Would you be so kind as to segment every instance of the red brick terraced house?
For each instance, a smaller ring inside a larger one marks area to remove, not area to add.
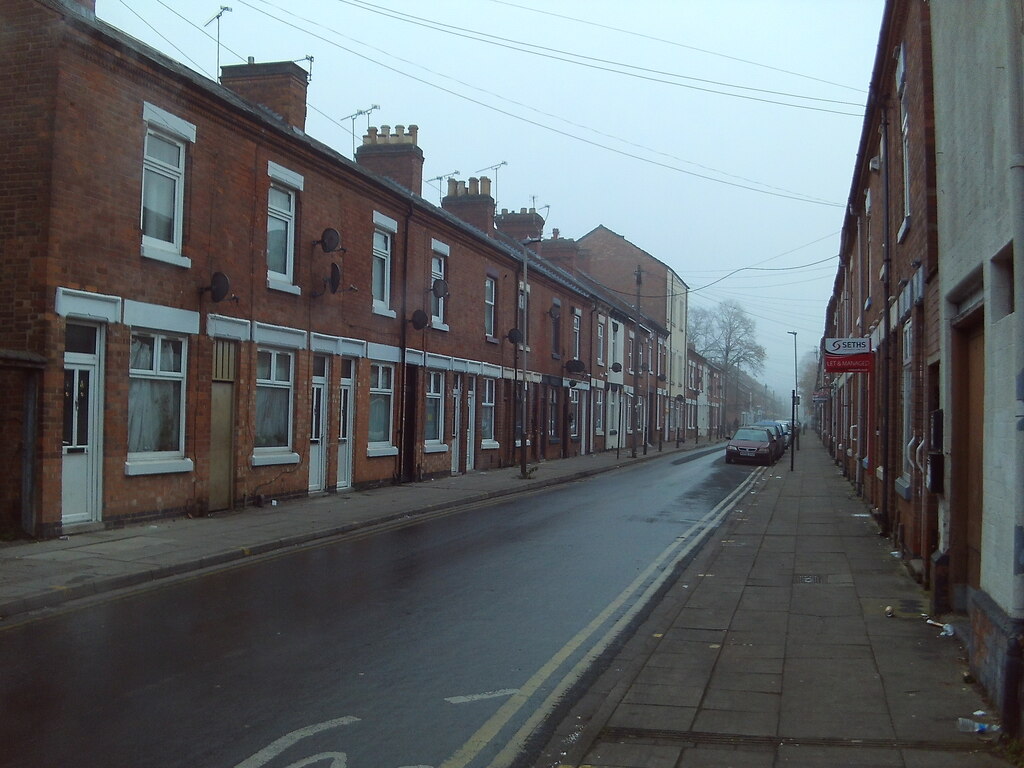
[[[538,246],[495,228],[494,203],[486,177],[452,184],[440,208],[421,198],[423,154],[416,125],[369,128],[354,162],[304,133],[307,73],[291,61],[224,66],[219,85],[98,20],[91,0],[5,0],[0,7],[0,97],[5,117],[0,123],[0,238],[7,275],[0,312],[0,374],[10,393],[1,424],[7,471],[0,483],[1,517],[32,536],[52,536],[171,515],[202,514],[265,501],[517,465],[608,449],[609,422],[619,420],[603,370],[623,359],[629,333],[648,340],[647,360],[655,360],[659,331],[647,320],[544,258]]]
[[[824,439],[839,466],[870,505],[899,558],[930,593],[929,613],[946,613],[965,634],[971,671],[992,699],[1009,733],[1020,734],[1024,671],[1024,434],[1024,249],[1015,246],[1024,239],[1024,23],[1019,2],[965,3],[955,0],[887,0],[843,233],[839,269],[826,319],[825,338],[870,339],[874,368],[866,373],[823,372],[824,389],[831,397],[819,410]]]

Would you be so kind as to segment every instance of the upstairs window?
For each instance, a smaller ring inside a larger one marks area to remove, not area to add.
[[[449,251],[448,246],[434,239],[432,243],[431,266],[431,290],[430,294],[431,306],[432,325],[436,328],[447,330],[446,319],[446,298],[443,294],[438,296],[440,289],[446,279],[447,271],[447,262]]]
[[[605,363],[605,323],[600,320],[597,326],[596,355],[597,364],[603,366]]]
[[[268,175],[271,181],[268,191],[267,224],[267,285],[271,288],[297,294],[301,291],[295,285],[295,247],[297,227],[298,193],[303,190],[304,180],[302,176],[273,162],[268,162]]]
[[[268,280],[292,283],[294,274],[295,195],[292,191],[277,185],[272,185],[269,190],[268,199],[267,238],[267,252]]]
[[[373,309],[375,313],[395,317],[396,313],[391,307],[392,257],[394,236],[397,232],[397,221],[374,211],[374,228],[372,254],[372,293]]]
[[[572,324],[572,359],[580,360],[581,334],[581,310],[577,309],[573,309]]]
[[[485,335],[489,338],[496,338],[496,280],[492,277],[487,276],[484,282],[484,325]]]
[[[192,261],[182,256],[187,145],[196,141],[196,129],[194,125],[152,104],[144,103],[143,116],[147,126],[144,147],[140,227],[142,235],[142,256],[189,268]]]

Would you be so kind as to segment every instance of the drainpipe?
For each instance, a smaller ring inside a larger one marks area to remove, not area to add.
[[[406,455],[406,422],[407,386],[406,376],[407,368],[408,320],[408,293],[409,277],[408,270],[410,229],[413,212],[413,204],[410,199],[408,205],[403,236],[402,273],[402,290],[399,316],[400,328],[400,361],[399,365],[401,385],[401,393],[399,398],[398,443],[399,450],[398,473],[398,484],[403,483],[406,475],[406,464],[411,458]],[[409,425],[413,430],[417,425]]]
[[[1013,615],[1018,618],[1024,613],[1024,568],[1020,565],[1022,561],[1021,542],[1024,525],[1024,422],[1024,255],[1024,146],[1024,98],[1021,93],[1024,88],[1024,54],[1022,50],[1022,35],[1024,31],[1024,20],[1018,12],[1021,0],[1007,0],[1005,4],[1008,49],[1009,139],[1009,185],[1012,238],[1014,317],[1016,384],[1015,406],[1016,432],[1014,459],[1016,466],[1016,502],[1014,570]],[[1010,735],[1016,737],[1020,731],[1020,692],[1022,676],[1020,633],[1009,639],[1004,706],[1005,713],[1004,722]],[[1019,627],[1019,619],[1014,623]]]
[[[891,438],[889,416],[891,409],[891,364],[892,330],[890,325],[891,261],[890,184],[890,156],[888,131],[889,127],[887,107],[883,104],[880,108],[883,150],[883,263],[884,267],[882,319],[885,351],[882,361],[882,413],[886,415],[882,431],[882,447],[883,491],[880,514],[881,535],[889,535],[893,532],[890,516],[890,490],[892,486],[892,473],[890,465],[890,448]]]

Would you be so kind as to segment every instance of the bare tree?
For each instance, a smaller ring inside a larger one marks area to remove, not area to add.
[[[762,373],[767,353],[763,346],[755,341],[755,323],[739,304],[732,300],[721,303],[716,309],[695,308],[690,311],[689,333],[699,353],[710,359],[722,368],[725,381],[725,412],[729,413],[730,395],[729,383],[732,383],[733,408],[735,407],[736,387],[739,371],[745,371],[752,375]]]

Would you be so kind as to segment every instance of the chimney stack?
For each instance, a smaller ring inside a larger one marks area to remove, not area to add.
[[[487,177],[471,177],[468,182],[449,179],[447,196],[442,199],[441,204],[443,209],[493,238],[495,231],[495,202],[491,194],[491,180]]]
[[[501,214],[495,217],[495,225],[499,231],[509,237],[521,242],[528,239],[543,237],[544,220],[537,212],[535,208],[522,208],[519,213],[510,212],[506,209],[502,209]]]
[[[422,195],[422,170],[425,156],[418,145],[418,126],[413,124],[408,126],[396,125],[392,133],[391,126],[369,127],[361,145],[356,150],[355,158],[359,165],[374,173],[389,178],[417,195]]]
[[[221,66],[221,84],[230,89],[245,99],[264,106],[279,116],[288,124],[302,131],[305,127],[308,73],[294,62],[287,61],[281,62],[255,63],[250,56],[247,64]]]

